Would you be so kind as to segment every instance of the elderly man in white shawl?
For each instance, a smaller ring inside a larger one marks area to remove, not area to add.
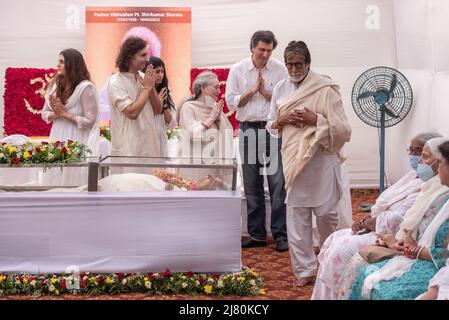
[[[422,190],[415,204],[407,211],[396,235],[381,235],[377,245],[387,247],[382,250],[390,250],[394,258],[388,258],[378,255],[377,262],[368,264],[360,257],[363,250],[352,258],[343,276],[339,294],[339,298],[346,299],[403,300],[414,299],[425,291],[430,280],[445,263],[449,255],[447,248],[449,241],[449,166],[449,140],[444,138],[435,138],[428,141],[424,147],[421,159],[420,167],[429,168],[434,172],[438,171],[439,175],[432,178],[422,185]],[[418,168],[418,172],[427,170]],[[375,250],[375,245],[369,250]]]
[[[268,126],[271,133],[276,132],[282,135],[282,155],[287,195],[287,230],[293,271],[298,279],[297,286],[304,286],[312,282],[317,272],[317,260],[313,249],[312,234],[312,212],[315,216],[321,247],[327,237],[334,232],[337,226],[337,205],[342,195],[340,166],[342,158],[339,152],[344,144],[350,140],[351,130],[344,110],[338,85],[329,78],[310,70],[311,56],[306,44],[301,41],[291,41],[284,52],[284,57],[289,74],[289,78],[278,83],[273,92]]]
[[[414,204],[419,193],[424,180],[419,177],[417,172],[418,162],[425,144],[428,140],[442,135],[436,133],[431,132],[427,133],[420,133],[410,141],[409,156],[410,170],[400,179],[394,184],[384,191],[377,199],[375,204],[371,209],[370,217],[363,218],[362,220],[354,222],[351,228],[340,229],[327,238],[318,256],[319,268],[314,290],[311,299],[327,300],[337,299],[338,291],[341,277],[353,255],[363,248],[369,245],[374,245],[378,234],[395,234],[398,230],[400,224],[407,210]]]

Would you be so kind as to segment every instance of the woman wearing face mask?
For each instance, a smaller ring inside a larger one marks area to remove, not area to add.
[[[233,158],[233,128],[229,121],[222,111],[224,103],[223,98],[216,102],[220,94],[220,84],[217,75],[210,71],[204,71],[198,75],[193,83],[192,88],[193,96],[188,99],[178,110],[180,133],[180,146],[179,155],[182,157],[207,159],[208,158]],[[190,178],[194,175],[189,174]]]
[[[319,267],[312,298],[320,300],[336,299],[342,275],[353,255],[365,246],[374,245],[377,237],[376,234],[392,234],[396,233],[406,211],[414,204],[419,193],[423,182],[417,175],[416,171],[415,158],[417,163],[421,155],[425,143],[430,139],[441,136],[440,134],[431,132],[427,133],[421,133],[412,139],[408,150],[410,162],[411,171],[407,172],[403,177],[394,184],[385,190],[377,199],[375,205],[372,206],[370,216],[362,219],[353,223],[352,228],[341,229],[335,232],[327,238],[318,256]]]
[[[174,129],[176,126],[176,110],[172,99],[171,92],[168,86],[168,79],[166,74],[165,65],[162,59],[152,56],[149,60],[149,64],[153,65],[153,69],[156,76],[155,83],[155,87],[158,94],[157,96],[150,96],[151,104],[154,105],[160,105],[162,110],[161,114],[155,115],[156,126],[159,133],[160,141],[160,153],[161,157],[168,157],[166,129]]]
[[[447,248],[449,224],[444,222],[448,219],[441,219],[440,213],[449,210],[441,210],[449,198],[449,189],[445,178],[444,182],[438,175],[438,159],[442,156],[437,147],[449,140],[445,138],[434,138],[426,142],[419,162],[432,167],[433,177],[429,178],[430,172],[421,176],[428,180],[421,185],[421,191],[415,203],[406,213],[397,233],[393,234],[381,234],[376,242],[377,245],[397,250],[395,257],[378,262],[369,264],[358,253],[354,255],[343,275],[339,293],[339,299],[380,299],[384,300],[413,299],[424,292],[430,279],[444,264],[449,255]],[[428,172],[427,168],[422,172]]]

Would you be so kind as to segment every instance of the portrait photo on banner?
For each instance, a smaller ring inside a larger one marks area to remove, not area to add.
[[[189,93],[191,61],[191,9],[187,7],[86,7],[85,50],[86,63],[91,74],[92,80],[100,91],[101,121],[105,125],[110,119],[109,103],[107,95],[107,86],[109,78],[116,70],[115,63],[121,44],[129,37],[141,37],[148,43],[148,57],[155,56],[161,58],[165,63],[167,76],[170,80],[170,88],[175,104]]]

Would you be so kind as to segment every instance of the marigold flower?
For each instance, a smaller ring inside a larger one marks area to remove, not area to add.
[[[204,291],[206,294],[210,294],[212,292],[213,288],[211,285],[208,285],[204,286]]]

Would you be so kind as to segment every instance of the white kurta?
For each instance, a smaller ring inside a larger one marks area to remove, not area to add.
[[[136,101],[143,89],[143,86],[137,78],[138,75],[126,72],[118,72],[111,76],[108,88],[108,94],[111,105],[111,125],[112,147],[111,155],[116,156],[160,157],[160,137],[156,125],[154,113],[149,99],[136,119],[131,119],[126,116],[123,111],[129,106]],[[127,172],[144,173],[151,173],[151,169],[125,168],[115,168],[114,173],[123,173]]]
[[[93,83],[86,80],[77,85],[74,91],[67,101],[64,107],[66,111],[76,116],[76,124],[68,120],[61,117],[56,118],[53,122],[49,137],[49,139],[62,141],[73,140],[84,144],[89,147],[93,156],[98,155],[99,135],[99,107],[97,91]],[[43,174],[43,185],[64,186],[68,185],[73,186],[84,184],[87,182],[87,170],[80,168],[64,168],[61,172],[61,168],[52,168]],[[42,119],[49,124],[48,117],[52,110],[49,100],[50,95],[53,95],[56,89],[54,84],[47,92],[45,96],[45,103],[42,112]]]
[[[324,241],[335,229],[337,225],[337,205],[342,196],[342,185],[340,163],[337,155],[320,146],[312,158],[294,180],[291,187],[287,192],[286,202],[287,206],[287,227],[293,271],[298,278],[313,276],[317,271],[316,258],[313,250],[312,221],[312,213],[317,218],[318,241],[321,246]],[[272,122],[276,120],[279,108],[295,90],[299,89],[292,80],[286,79],[278,83],[273,92],[267,125],[267,129],[272,135],[277,136],[277,132],[271,129]],[[327,121],[322,117],[318,117],[317,127],[321,121]]]

